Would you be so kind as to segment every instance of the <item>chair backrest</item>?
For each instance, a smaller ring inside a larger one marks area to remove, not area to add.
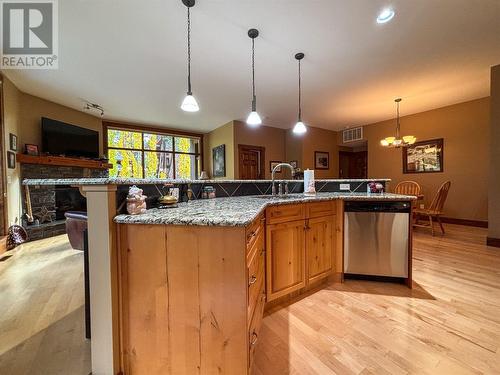
[[[397,194],[408,195],[417,196],[421,194],[421,189],[420,185],[416,182],[412,181],[402,181],[396,185],[394,192]]]
[[[445,181],[441,186],[437,192],[430,206],[429,207],[429,211],[430,211],[435,214],[442,214],[444,205],[451,185],[451,181]]]

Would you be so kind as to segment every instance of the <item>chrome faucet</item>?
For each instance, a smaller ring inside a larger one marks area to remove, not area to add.
[[[283,167],[287,167],[290,169],[292,177],[294,176],[295,172],[293,166],[288,163],[279,163],[273,168],[272,173],[272,196],[276,195],[275,178],[275,173],[279,168]],[[285,185],[285,193],[287,193],[288,189],[288,187],[286,183]],[[279,194],[280,195],[284,194],[283,193],[282,189],[280,189]]]

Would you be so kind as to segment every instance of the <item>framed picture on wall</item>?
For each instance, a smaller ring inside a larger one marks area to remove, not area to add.
[[[8,151],[7,154],[7,165],[9,169],[15,169],[16,165],[16,155],[14,152],[10,151]]]
[[[283,163],[280,161],[270,161],[270,170],[271,174],[273,170],[278,164]],[[280,166],[276,171],[276,173],[280,173],[282,172],[282,168]]]
[[[18,147],[17,144],[17,137],[15,134],[11,133],[9,133],[9,147],[11,151],[17,152]]]
[[[444,150],[444,142],[443,138],[417,142],[407,147],[403,148],[403,174],[420,173],[430,173],[443,172]]]
[[[225,153],[225,144],[223,144],[213,148],[212,152],[213,162],[213,174],[212,172],[213,177],[224,177],[226,176]]]
[[[315,169],[317,169],[324,170],[329,169],[329,152],[317,151],[316,150],[314,154],[315,160]]]
[[[38,145],[30,144],[25,144],[25,154],[33,156],[38,156],[39,154],[39,152]]]

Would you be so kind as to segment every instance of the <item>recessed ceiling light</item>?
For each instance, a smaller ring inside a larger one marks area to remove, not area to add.
[[[380,12],[377,18],[377,23],[381,24],[389,22],[395,15],[395,13],[393,9],[390,8],[386,8]]]

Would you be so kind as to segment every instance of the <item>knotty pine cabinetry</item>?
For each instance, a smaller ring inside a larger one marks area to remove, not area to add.
[[[119,254],[120,367],[124,375],[185,374],[249,374],[262,320],[265,301],[265,238],[264,216],[260,215],[248,228],[118,224]]]
[[[271,301],[308,287],[310,284],[328,277],[335,271],[335,262],[337,243],[337,231],[341,231],[341,227],[337,225],[337,201],[332,201],[296,204],[272,206],[267,209],[266,244],[266,282],[267,301]]]

